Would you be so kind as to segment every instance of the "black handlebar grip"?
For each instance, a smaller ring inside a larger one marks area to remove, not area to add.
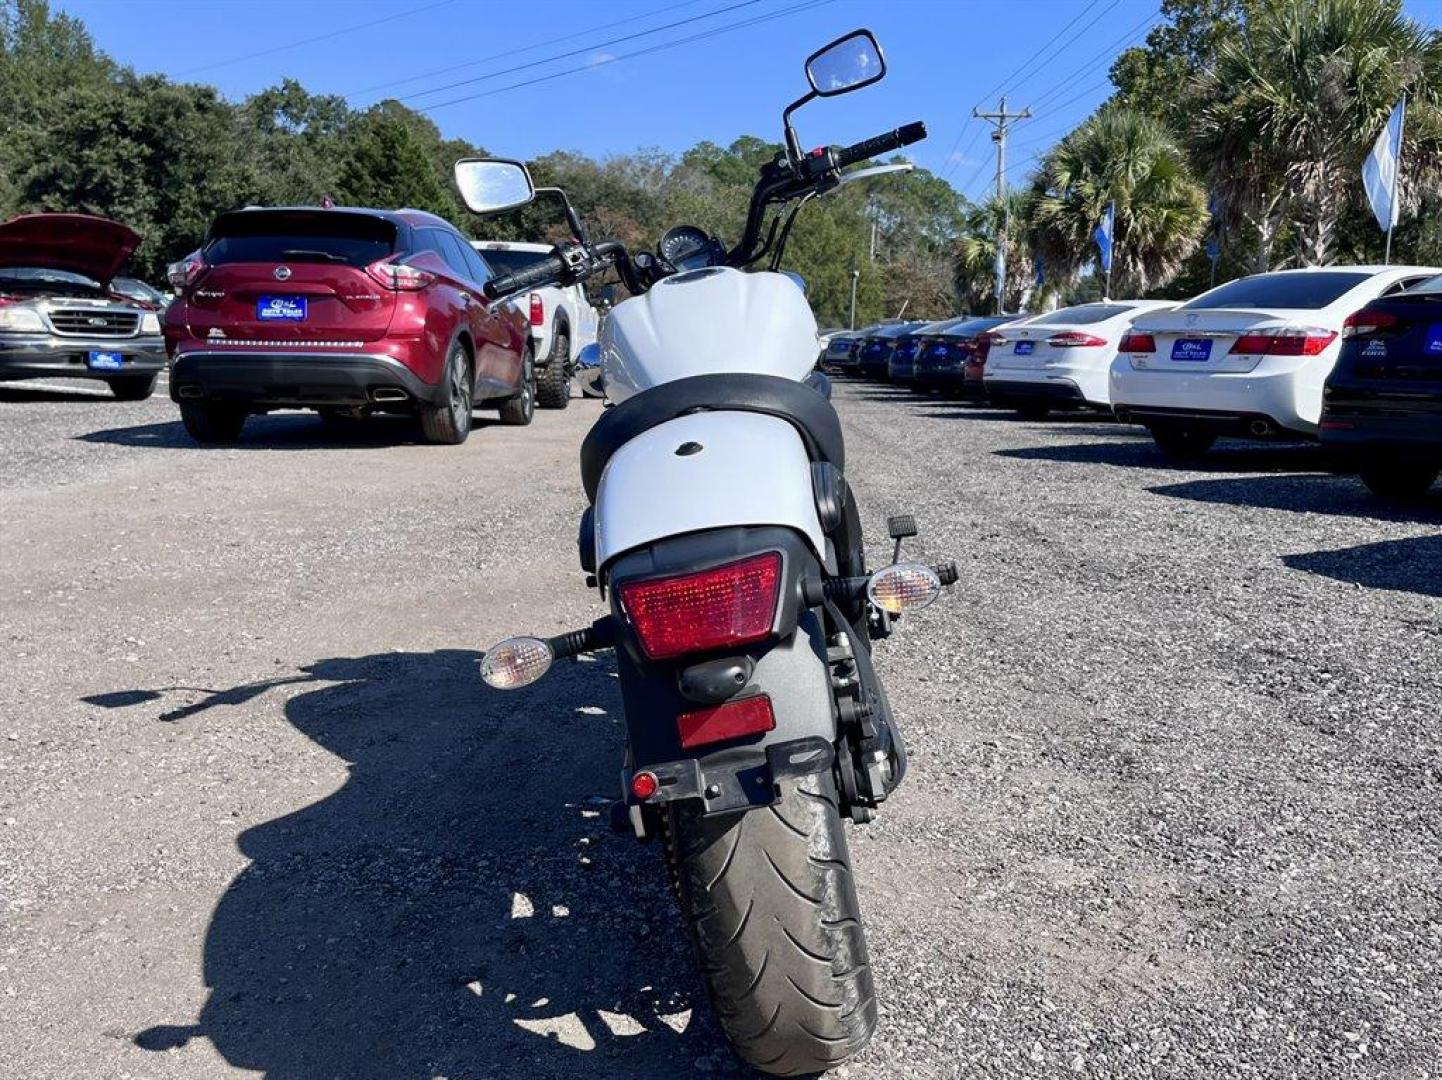
[[[843,148],[836,153],[837,168],[844,168],[855,163],[873,158],[888,151],[898,149],[927,137],[924,122],[918,121],[892,131]]]
[[[511,294],[537,285],[548,284],[562,276],[567,268],[565,262],[560,257],[550,256],[529,267],[510,275],[504,275],[492,279],[485,284],[484,289],[486,296],[491,299]]]

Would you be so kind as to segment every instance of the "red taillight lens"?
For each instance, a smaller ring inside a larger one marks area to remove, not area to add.
[[[648,770],[635,773],[632,777],[630,785],[632,794],[638,801],[645,801],[654,796],[659,789],[659,781],[656,775]]]
[[[1092,347],[1103,346],[1107,344],[1106,339],[1093,335],[1080,332],[1063,332],[1051,336],[1046,340],[1049,346],[1064,348],[1073,347]]]
[[[775,718],[770,698],[763,694],[725,703],[714,707],[681,714],[677,719],[681,748],[688,749],[772,730],[775,726]]]
[[[543,325],[545,312],[542,297],[537,293],[531,293],[529,299],[529,321],[532,326],[539,326]]]
[[[1119,352],[1126,353],[1153,353],[1157,350],[1153,334],[1131,331],[1123,336],[1119,345]]]
[[[1367,336],[1395,328],[1399,321],[1398,317],[1390,312],[1364,309],[1348,316],[1344,321],[1341,335],[1344,339],[1356,336]]]
[[[367,274],[383,286],[395,291],[418,291],[427,287],[435,280],[436,275],[426,270],[403,264],[383,260],[367,267]]]
[[[1321,354],[1338,336],[1335,332],[1320,328],[1285,328],[1277,330],[1262,331],[1243,334],[1237,338],[1230,350],[1231,354],[1287,356],[1312,356]]]
[[[781,555],[775,551],[700,572],[676,577],[622,583],[617,589],[621,605],[647,656],[653,660],[754,642],[765,638],[770,632],[776,610],[781,574]]]
[[[171,264],[167,268],[167,279],[171,286],[178,290],[183,290],[195,282],[206,268],[206,264],[198,252],[194,252],[179,261]]]

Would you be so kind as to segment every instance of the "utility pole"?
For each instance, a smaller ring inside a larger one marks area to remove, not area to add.
[[[1009,225],[1005,199],[1005,155],[1007,132],[1013,121],[1025,120],[1032,116],[1029,107],[1019,112],[1008,112],[1007,99],[1003,95],[997,112],[983,112],[978,109],[973,110],[974,117],[991,123],[996,127],[990,136],[997,147],[996,190],[998,205],[1002,215],[997,237],[996,282],[996,314],[1003,314],[1006,263],[1005,248]]]
[[[851,281],[850,292],[850,303],[849,328],[854,331],[856,324],[856,305],[857,289],[860,273],[855,254],[851,259],[850,277]]]

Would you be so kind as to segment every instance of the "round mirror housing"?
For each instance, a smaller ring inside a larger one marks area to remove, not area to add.
[[[822,97],[834,96],[852,91],[874,83],[884,77],[886,69],[885,60],[879,45],[869,30],[859,29],[839,38],[815,52],[807,59],[805,67],[808,80],[815,94]]]
[[[535,197],[535,188],[526,166],[521,162],[502,159],[473,159],[457,160],[454,169],[455,184],[464,202],[472,212],[484,215],[501,213],[528,204]]]

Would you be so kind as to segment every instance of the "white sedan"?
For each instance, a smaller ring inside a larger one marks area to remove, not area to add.
[[[1438,274],[1435,269],[1416,267],[1334,266],[1258,274],[1221,285],[1172,310],[1140,316],[1121,344],[1110,374],[1111,402],[1118,418],[1148,426],[1160,450],[1182,458],[1205,452],[1219,436],[1262,437],[1272,436],[1317,437],[1323,386],[1338,356],[1345,319],[1371,300],[1400,291]]]
[[[1027,318],[993,332],[984,382],[989,400],[996,405],[1013,408],[1027,418],[1040,418],[1053,409],[1073,409],[1084,405],[1110,411],[1109,372],[1122,338],[1139,315],[1174,308],[1176,301],[1144,300],[1112,300],[1069,307]]]

